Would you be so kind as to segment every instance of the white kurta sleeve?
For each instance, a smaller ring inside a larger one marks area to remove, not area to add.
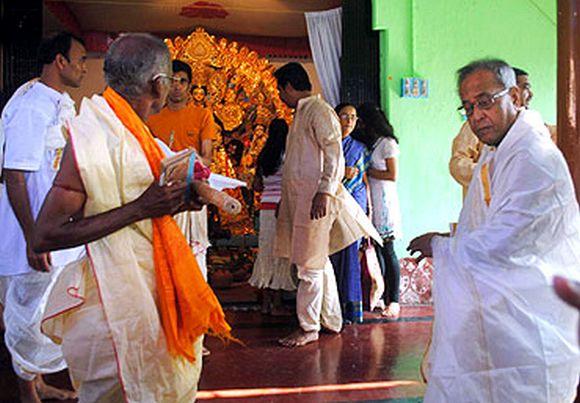
[[[528,151],[515,154],[500,174],[493,178],[491,197],[487,221],[467,234],[459,235],[451,251],[456,261],[483,270],[500,270],[519,267],[537,266],[545,254],[552,252],[553,241],[561,238],[565,227],[563,220],[577,220],[577,211],[569,210],[570,217],[562,217],[562,205],[571,202],[566,199],[572,196],[560,190],[570,188],[566,184],[557,182],[566,180],[548,171],[548,165],[538,165]]]

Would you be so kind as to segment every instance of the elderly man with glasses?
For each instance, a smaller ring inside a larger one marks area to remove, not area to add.
[[[552,277],[560,275],[576,280],[580,279],[580,219],[576,197],[568,167],[561,153],[550,139],[546,127],[534,112],[518,108],[520,94],[512,68],[501,60],[479,60],[458,70],[459,95],[471,129],[484,145],[465,199],[455,234],[428,233],[412,240],[408,249],[411,253],[420,252],[418,259],[433,257],[434,269],[433,287],[435,319],[428,369],[428,386],[424,402],[568,402],[574,399],[580,368],[580,355],[576,338],[578,312],[557,298],[552,288]]]
[[[172,216],[183,211],[201,208],[194,193],[191,199],[186,198],[188,184],[179,181],[160,186],[161,162],[166,155],[145,124],[148,116],[161,110],[170,89],[172,73],[169,52],[162,40],[147,34],[127,34],[119,37],[109,48],[104,63],[105,78],[108,86],[102,94],[83,101],[79,115],[67,125],[70,141],[63,154],[62,164],[37,220],[34,250],[40,253],[84,244],[88,255],[64,269],[50,295],[43,327],[45,333],[60,344],[81,402],[189,402],[194,401],[201,368],[201,336],[208,331],[228,338],[229,329],[219,302],[203,278],[189,245]]]
[[[472,131],[468,123],[469,122],[465,122],[456,136],[453,141],[452,148],[452,155],[449,164],[449,169],[452,176],[462,187],[463,191],[463,198],[465,196],[481,151],[483,144]],[[517,105],[527,109],[533,96],[529,80],[529,76],[527,72],[518,68],[513,68],[516,76],[516,83],[520,93]],[[556,127],[547,125],[550,135],[555,143],[556,133]],[[464,117],[466,112],[461,106],[459,110]]]

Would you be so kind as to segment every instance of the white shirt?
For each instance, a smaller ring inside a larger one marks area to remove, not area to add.
[[[66,143],[62,130],[63,123],[75,115],[74,103],[67,93],[62,94],[40,82],[26,83],[15,93],[2,112],[2,123],[4,134],[4,156],[3,169],[11,169],[24,171],[33,217],[36,218],[49,191],[59,168],[63,150]],[[4,186],[0,200],[0,228],[2,228],[2,240],[0,244],[0,276],[23,274],[34,270],[29,267],[26,255],[26,244],[23,233],[10,204]],[[61,266],[77,258],[82,253],[82,247],[50,253],[53,266]]]
[[[396,182],[391,180],[385,180],[369,177],[369,185],[371,193],[372,213],[372,220],[375,227],[383,238],[391,237],[402,238],[402,229],[400,208]],[[391,138],[381,138],[376,145],[371,155],[370,167],[382,171],[387,170],[386,159],[391,158],[397,158],[400,153],[397,142]]]

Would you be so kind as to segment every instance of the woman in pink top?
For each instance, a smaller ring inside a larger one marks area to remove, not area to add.
[[[288,129],[286,122],[282,119],[274,119],[269,126],[269,135],[265,145],[258,158],[256,181],[261,183],[262,193],[260,212],[259,246],[258,255],[254,265],[253,272],[249,282],[252,286],[263,289],[262,312],[277,315],[290,314],[287,310],[283,309],[281,295],[282,290],[292,291],[296,289],[296,283],[291,274],[291,266],[288,259],[273,256],[273,246],[276,233],[276,210],[281,197],[282,163]]]

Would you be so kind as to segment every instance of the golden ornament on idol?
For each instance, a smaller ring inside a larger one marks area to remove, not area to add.
[[[284,118],[289,124],[291,120],[291,110],[280,100],[274,75],[274,67],[268,61],[246,47],[240,47],[236,41],[230,42],[223,38],[218,40],[201,28],[197,28],[186,38],[179,37],[165,40],[173,59],[178,59],[188,63],[192,69],[192,88],[191,101],[197,105],[210,108],[220,129],[214,147],[214,154],[211,168],[212,172],[244,180],[250,188],[255,174],[257,158],[267,139],[267,129],[272,118]],[[221,227],[230,231],[232,235],[244,235],[254,232],[252,215],[254,210],[253,198],[248,203],[244,200],[241,189],[227,192],[237,198],[243,205],[242,213],[236,216],[221,214],[215,219],[220,221]]]

